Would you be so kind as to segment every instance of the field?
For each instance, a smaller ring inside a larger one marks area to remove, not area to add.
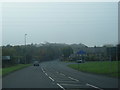
[[[67,65],[72,68],[80,71],[92,73],[96,74],[100,74],[114,77],[120,77],[120,70],[118,68],[118,62],[120,65],[120,61],[110,61],[112,62],[108,61],[104,61],[100,62],[101,61],[97,62],[89,62],[77,64],[73,64]]]
[[[5,68],[2,69],[2,75],[4,76],[14,71],[16,71],[23,68],[30,66],[32,64],[20,64],[18,65],[17,65]]]

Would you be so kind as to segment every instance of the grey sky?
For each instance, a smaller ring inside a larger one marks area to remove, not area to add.
[[[92,46],[97,45],[97,46],[105,44],[116,44],[118,41],[118,13],[117,2],[115,3],[104,3],[106,2],[100,3],[93,3],[95,2],[88,3],[90,2],[84,3],[69,3],[71,2],[64,3],[66,2],[60,3],[51,2],[49,3],[44,3],[40,2],[42,3],[4,3],[2,9],[2,13],[3,39],[3,45],[9,44],[14,45],[19,45],[24,44],[24,34],[27,33],[27,42],[28,44],[33,43],[39,43],[47,41],[47,42],[66,43],[70,44],[73,43],[82,43],[88,46]]]

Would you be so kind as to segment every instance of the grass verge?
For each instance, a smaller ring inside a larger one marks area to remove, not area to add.
[[[2,69],[2,76],[4,76],[10,73],[21,69],[27,67],[31,65],[32,64],[20,64],[18,65],[17,65],[5,68]]]
[[[2,68],[0,68],[0,77],[2,74]]]
[[[114,77],[120,77],[120,70],[118,68],[119,65],[117,64],[120,64],[120,61],[115,61],[109,62],[111,61],[106,61],[100,62],[101,61],[97,62],[89,62],[78,64],[73,64],[67,65],[72,68],[80,71],[92,73],[96,74],[100,74]]]
[[[67,63],[74,62],[76,61],[61,61]]]

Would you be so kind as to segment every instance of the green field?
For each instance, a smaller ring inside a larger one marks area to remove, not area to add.
[[[111,61],[113,62],[108,61],[104,61],[100,62],[101,61],[97,62],[89,62],[77,64],[73,64],[67,65],[72,68],[80,71],[92,73],[96,74],[100,74],[114,77],[120,77],[120,70],[118,68],[118,62],[120,65],[120,60],[119,62],[117,61]]]
[[[30,66],[32,64],[20,64],[18,65],[17,65],[5,68],[2,69],[2,75],[4,76],[14,71],[16,71],[23,68]]]

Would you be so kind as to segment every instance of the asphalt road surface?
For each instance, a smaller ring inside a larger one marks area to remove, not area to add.
[[[70,68],[66,66],[66,63],[62,62],[59,61],[59,60],[55,60],[53,61],[49,61],[40,63],[40,66],[31,66],[26,68],[12,73],[6,76],[2,79],[2,88],[60,88],[64,90],[66,90],[72,88],[80,89],[80,88],[85,89],[92,88],[90,89],[103,90],[106,88],[118,88],[118,80],[117,78],[113,78],[104,76],[91,74],[80,72],[76,70]]]

